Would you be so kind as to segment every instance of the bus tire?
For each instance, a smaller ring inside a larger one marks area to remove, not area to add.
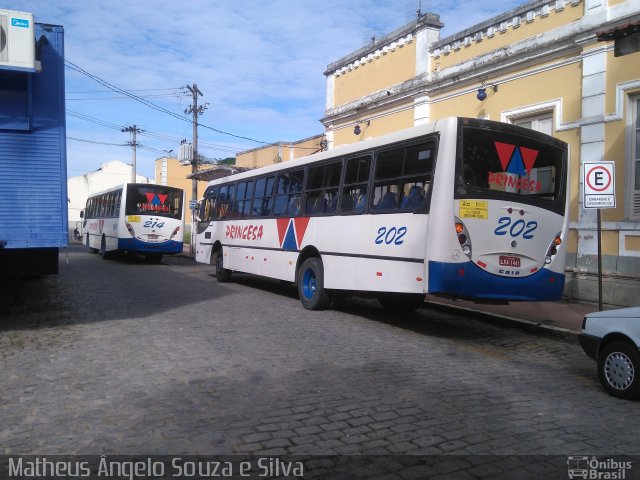
[[[215,267],[216,273],[216,278],[218,282],[229,282],[231,278],[231,270],[223,268],[223,251],[220,247],[213,255],[213,262]]]
[[[90,253],[94,253],[92,254],[98,253],[98,249],[94,248],[90,246],[90,242],[89,233],[87,233],[86,236],[86,245],[88,248]]]
[[[103,235],[101,242],[101,247],[99,252],[103,259],[106,259],[110,258],[110,252],[107,252],[106,249],[106,239]]]
[[[327,308],[331,300],[329,293],[324,289],[324,278],[322,261],[316,257],[312,257],[305,260],[299,268],[297,283],[300,300],[305,309],[312,310],[321,310]]]
[[[378,300],[384,310],[393,311],[414,311],[423,306],[425,299],[425,294],[390,293],[390,294],[379,295]]]
[[[163,256],[163,254],[159,253],[153,253],[149,254],[145,254],[145,259],[147,263],[154,264],[160,264],[162,260]]]

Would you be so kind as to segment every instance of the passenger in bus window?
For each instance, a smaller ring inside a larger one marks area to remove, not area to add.
[[[366,192],[361,194],[360,194],[357,199],[355,207],[355,211],[358,213],[362,213],[365,209],[367,204],[367,196]]]
[[[393,190],[389,189],[389,190],[385,192],[381,199],[376,206],[379,210],[385,210],[397,208],[398,204],[397,194]]]
[[[299,195],[297,196],[293,196],[290,201],[288,211],[290,216],[296,216],[300,214],[300,197]]]
[[[328,197],[327,201],[326,202],[326,213],[335,213],[337,208],[338,195],[336,190],[336,192],[327,193]]]
[[[424,191],[420,185],[414,185],[409,188],[408,194],[404,196],[401,202],[400,209],[409,209],[413,210],[417,208],[422,204]]]

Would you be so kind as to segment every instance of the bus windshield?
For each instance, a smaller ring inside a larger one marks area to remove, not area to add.
[[[457,197],[462,198],[470,197],[507,198],[527,203],[539,203],[543,206],[560,208],[564,206],[564,180],[563,161],[564,149],[559,146],[539,140],[535,132],[529,132],[527,136],[519,134],[510,129],[498,130],[465,126],[462,130],[462,142],[458,165],[461,174],[457,175],[458,182]]]
[[[182,216],[182,191],[171,187],[159,187],[155,185],[128,185],[125,215],[152,215],[180,219]]]

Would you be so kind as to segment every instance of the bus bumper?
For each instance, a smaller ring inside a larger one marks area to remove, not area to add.
[[[118,241],[118,250],[124,250],[132,252],[145,253],[161,253],[165,254],[180,253],[183,251],[183,242],[179,242],[171,240],[159,243],[153,243],[143,242],[134,238],[129,238],[125,239],[121,238]]]
[[[564,287],[565,276],[547,269],[542,269],[531,275],[522,278],[502,277],[486,272],[471,262],[455,263],[433,262],[429,263],[429,293],[440,293],[472,298],[487,299],[538,301],[553,301],[561,299]]]

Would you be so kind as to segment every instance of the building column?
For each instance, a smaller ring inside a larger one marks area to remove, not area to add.
[[[585,209],[583,205],[584,191],[583,164],[587,162],[600,162],[605,160],[605,104],[606,82],[606,52],[602,47],[584,53],[583,60],[581,136],[580,143],[580,180],[578,204],[578,242],[576,268],[585,271],[597,271],[597,252],[596,209]]]

